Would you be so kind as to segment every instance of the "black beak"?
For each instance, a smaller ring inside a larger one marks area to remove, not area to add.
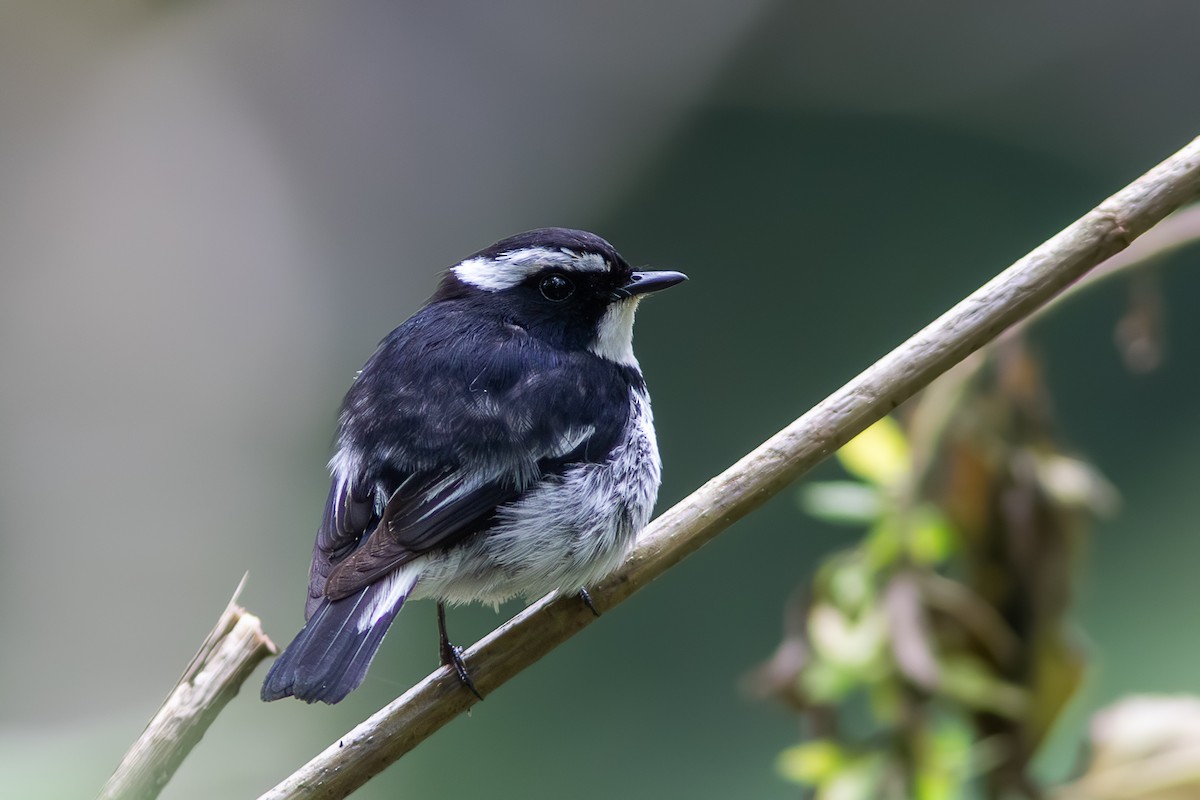
[[[674,271],[651,271],[647,272],[634,272],[627,283],[616,292],[623,298],[655,292],[665,289],[687,280],[687,275]]]

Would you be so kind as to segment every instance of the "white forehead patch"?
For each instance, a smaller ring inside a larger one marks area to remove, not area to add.
[[[488,291],[499,291],[515,287],[531,276],[546,268],[557,268],[565,271],[584,272],[604,272],[609,270],[609,266],[602,256],[596,253],[581,253],[565,248],[531,247],[504,252],[494,257],[477,257],[466,260],[453,267],[452,271],[459,280]]]

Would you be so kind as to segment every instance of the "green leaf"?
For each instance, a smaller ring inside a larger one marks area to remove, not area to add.
[[[874,601],[874,575],[870,565],[856,554],[848,555],[833,564],[825,577],[829,599],[842,611],[853,615]]]
[[[854,673],[829,662],[818,659],[807,665],[801,673],[799,679],[805,697],[817,704],[831,704],[840,703],[859,686],[859,681]]]
[[[915,795],[918,800],[952,800],[962,796],[971,772],[972,732],[968,725],[959,720],[942,719],[930,723],[923,731],[919,741],[917,769],[915,775]]]
[[[912,527],[906,541],[908,554],[915,563],[921,565],[936,565],[941,563],[954,553],[958,543],[957,532],[943,515],[932,505],[924,505],[912,517]]]
[[[959,796],[956,783],[944,772],[927,769],[919,769],[915,776],[915,789],[914,793],[916,800],[952,800]]]
[[[833,523],[858,526],[871,524],[881,515],[884,507],[883,498],[875,487],[855,481],[812,482],[799,489],[799,501],[803,510],[811,516]]]
[[[893,676],[888,679],[880,681],[871,687],[867,696],[870,711],[874,718],[889,726],[898,724],[903,717],[906,708],[905,703],[906,699],[898,682]]]
[[[958,654],[945,656],[941,661],[940,693],[975,709],[992,712],[1004,717],[1016,719],[1027,713],[1029,697],[1025,691],[995,676],[986,664],[976,657]]]
[[[885,516],[880,519],[872,529],[865,540],[863,547],[866,562],[874,571],[893,566],[905,550],[895,516]]]
[[[846,765],[847,757],[842,748],[834,742],[823,739],[817,739],[785,749],[778,758],[777,769],[784,778],[795,783],[815,786],[828,780]]]
[[[853,618],[829,603],[820,603],[810,610],[808,632],[814,651],[823,659],[843,669],[850,670],[866,677],[876,672],[876,668],[883,663],[887,648],[887,622],[885,614],[879,608],[869,608]]]
[[[817,800],[878,800],[882,795],[881,781],[884,774],[885,759],[880,753],[872,753],[854,759],[829,780],[823,783],[816,794]]]
[[[836,457],[848,472],[877,486],[886,488],[895,486],[908,475],[911,469],[911,458],[908,442],[898,423],[892,417],[885,417],[869,427],[841,448]]]

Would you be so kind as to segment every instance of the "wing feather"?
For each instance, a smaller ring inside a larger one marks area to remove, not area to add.
[[[362,544],[337,565],[330,573],[324,587],[324,594],[333,600],[349,596],[424,552],[459,540],[480,527],[498,506],[515,498],[519,493],[511,483],[494,481],[473,488],[463,487],[461,478],[439,476],[432,479],[405,481],[390,499],[378,524]],[[422,492],[416,487],[429,488]]]

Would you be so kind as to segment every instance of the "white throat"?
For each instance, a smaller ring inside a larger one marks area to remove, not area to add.
[[[632,340],[635,314],[641,297],[636,296],[610,304],[600,320],[595,338],[588,348],[594,354],[622,365],[638,368],[639,364],[633,352]]]

